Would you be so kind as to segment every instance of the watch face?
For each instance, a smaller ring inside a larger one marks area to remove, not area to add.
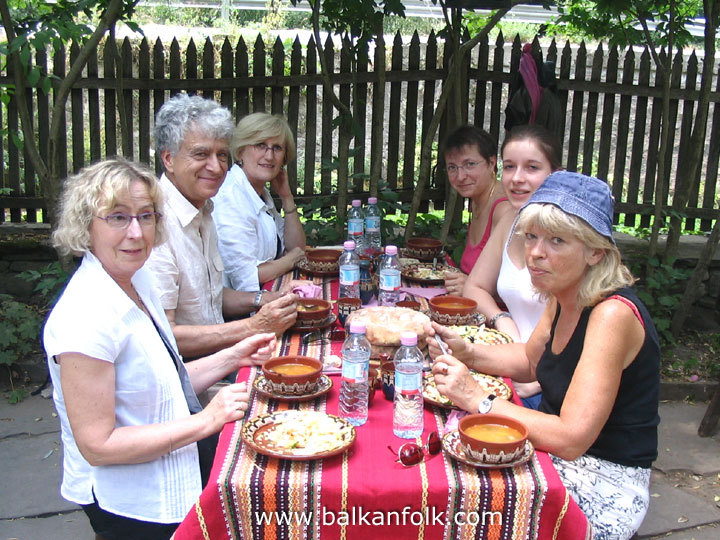
[[[490,395],[481,401],[478,407],[478,411],[480,414],[484,414],[488,413],[491,409],[492,403],[496,396],[494,394],[490,394]]]

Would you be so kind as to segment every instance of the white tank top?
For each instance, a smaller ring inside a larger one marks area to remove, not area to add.
[[[508,252],[508,245],[514,234],[515,226],[514,223],[503,250],[501,266],[497,281],[497,290],[498,294],[507,307],[509,312],[518,328],[522,342],[527,342],[535,327],[539,321],[545,306],[546,302],[533,288],[529,272],[524,264],[521,270],[517,268],[510,258]]]

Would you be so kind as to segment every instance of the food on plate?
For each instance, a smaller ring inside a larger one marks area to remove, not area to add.
[[[430,279],[435,280],[440,280],[444,279],[444,271],[439,269],[433,271],[432,267],[418,267],[413,270],[410,273],[411,276],[417,279],[421,279],[426,280]]]
[[[513,442],[522,439],[523,435],[517,430],[507,425],[501,424],[493,424],[475,424],[466,428],[465,433],[472,438],[484,441],[500,443],[505,442]]]
[[[513,341],[510,336],[502,332],[482,326],[468,325],[453,325],[448,328],[459,334],[462,338],[471,343],[478,343],[488,345],[494,345],[508,343]]]
[[[367,340],[372,344],[391,346],[399,346],[401,333],[407,331],[415,332],[418,336],[418,342],[420,343],[425,334],[424,327],[429,321],[428,316],[420,312],[411,309],[399,307],[378,306],[360,309],[349,314],[346,325],[354,321],[365,323]]]
[[[473,377],[484,390],[490,392],[503,399],[510,399],[512,396],[512,392],[509,386],[499,378],[470,370],[470,373]],[[455,407],[450,399],[440,393],[435,383],[434,377],[432,373],[426,373],[423,382],[423,395],[426,400],[439,405],[447,407]]]
[[[305,364],[294,362],[289,362],[287,363],[273,366],[269,371],[283,375],[302,375],[311,373],[315,371],[316,367]]]
[[[255,442],[270,449],[300,455],[313,455],[331,451],[343,445],[352,434],[353,428],[350,424],[321,412],[313,411],[288,410],[275,415],[274,421],[268,428],[259,430],[255,436]]]

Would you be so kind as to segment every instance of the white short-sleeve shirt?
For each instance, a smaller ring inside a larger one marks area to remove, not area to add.
[[[267,188],[263,189],[262,198],[254,189],[241,167],[235,164],[229,171],[223,184],[213,200],[214,206],[212,215],[216,227],[224,269],[224,286],[241,291],[256,291],[260,289],[257,267],[262,263],[275,259],[277,255],[279,237],[281,254],[284,250],[284,221],[277,210]]]
[[[190,416],[175,364],[152,322],[105,271],[98,259],[88,252],[51,313],[44,328],[44,345],[54,389],[53,397],[60,420],[64,454],[61,493],[64,498],[78,504],[92,504],[94,493],[100,507],[115,514],[141,520],[163,523],[181,522],[201,492],[201,483],[197,445],[191,444],[146,463],[123,465],[92,466],[83,457],[74,440],[66,409],[60,375],[62,366],[54,361],[54,357],[63,353],[76,352],[113,364],[115,371],[115,414],[117,427],[157,424]],[[171,329],[159,300],[153,289],[154,281],[150,273],[142,267],[132,278],[132,282],[153,318],[177,350]]]
[[[223,263],[218,248],[217,236],[211,213],[213,202],[208,200],[200,210],[190,203],[163,173],[159,183],[166,199],[163,215],[167,237],[164,243],[155,247],[145,265],[155,276],[163,309],[175,310],[175,323],[179,325],[210,325],[223,323],[222,306],[223,285],[222,280]]]

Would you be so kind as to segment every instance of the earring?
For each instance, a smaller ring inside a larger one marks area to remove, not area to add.
[[[237,163],[241,169],[243,166],[243,160],[241,159],[237,161]]]

